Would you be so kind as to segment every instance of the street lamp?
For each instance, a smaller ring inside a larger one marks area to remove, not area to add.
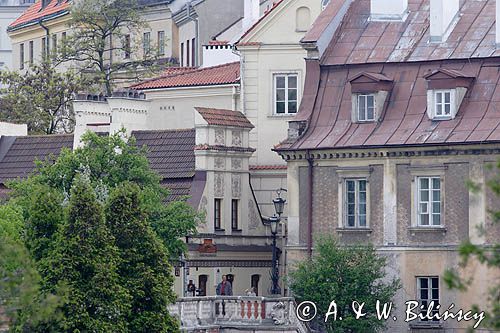
[[[283,189],[279,189],[277,192],[278,197],[272,200],[275,208],[275,215],[271,217],[267,218],[267,222],[266,224],[270,226],[272,237],[272,266],[271,277],[272,283],[271,294],[276,295],[281,294],[281,290],[279,286],[279,274],[278,263],[277,246],[276,242],[278,230],[278,226],[281,220],[281,216],[283,213],[286,200],[281,197],[281,192],[287,190]]]

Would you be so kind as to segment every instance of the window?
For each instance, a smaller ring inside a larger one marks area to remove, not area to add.
[[[259,284],[260,276],[259,274],[255,274],[251,276],[251,287],[255,289],[254,290],[257,297],[259,293]]]
[[[196,66],[196,49],[195,38],[193,38],[191,42],[192,42],[191,48],[192,54],[192,66]]]
[[[438,90],[436,91],[435,92],[435,116],[438,117],[450,117],[451,115],[452,103],[452,92],[449,90]]]
[[[322,10],[324,10],[330,2],[330,0],[321,0],[322,2]]]
[[[151,33],[149,32],[147,32],[143,34],[143,52],[144,56],[147,56],[150,52]]]
[[[41,49],[42,53],[42,57],[44,60],[46,56],[47,46],[47,42],[46,38],[42,38]]]
[[[221,220],[222,214],[221,216],[222,203],[222,199],[215,199],[214,202],[214,226],[215,230],[221,230]]]
[[[124,58],[126,59],[130,59],[131,53],[131,44],[130,35],[125,35],[124,39],[124,43],[123,47],[124,51]]]
[[[165,55],[165,32],[163,31],[159,31],[158,34],[158,54],[162,56]]]
[[[274,76],[275,102],[275,114],[294,114],[297,112],[298,92],[298,74],[278,74]]]
[[[440,177],[417,177],[418,204],[417,208],[418,216],[418,226],[441,226],[441,181]]]
[[[361,94],[357,96],[357,111],[358,121],[373,121],[375,118],[375,95],[373,94]]]
[[[66,54],[66,50],[68,46],[66,44],[67,38],[67,34],[66,32],[62,32],[62,38],[61,36],[62,46],[62,52],[64,57]]]
[[[235,199],[232,199],[231,214],[231,220],[232,230],[239,230],[239,220],[238,222],[239,216],[239,200]]]
[[[24,69],[24,60],[25,62],[24,53],[24,43],[21,43],[20,46],[20,63],[19,67],[21,70]]]
[[[190,43],[188,39],[186,42],[186,66],[190,67]]]
[[[29,43],[29,64],[32,65],[33,65],[34,61],[34,43],[35,42],[31,41]]]
[[[345,179],[345,227],[350,228],[367,228],[367,179]]]
[[[180,52],[181,52],[180,55],[180,64],[182,68],[184,65],[184,43],[181,43]]]
[[[56,54],[57,50],[57,36],[58,35],[54,34],[52,36],[52,50],[53,54]]]
[[[198,296],[206,296],[207,294],[207,286],[208,276],[206,275],[200,275],[198,278],[198,287],[199,291]]]
[[[439,313],[439,309],[436,308],[439,303],[439,277],[417,277],[417,298],[421,307],[422,305],[421,312],[425,314],[431,302],[434,302],[433,307],[431,314],[433,316]],[[432,321],[438,321],[438,319],[433,318]],[[429,319],[424,319],[421,321],[426,321]]]

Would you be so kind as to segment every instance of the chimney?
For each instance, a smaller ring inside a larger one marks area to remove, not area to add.
[[[430,42],[444,42],[450,34],[458,16],[459,10],[459,0],[430,0]]]
[[[496,44],[497,48],[500,48],[500,0],[496,0],[496,40]]]
[[[243,27],[243,31],[247,30],[259,19],[260,15],[260,1],[258,0],[244,0],[244,10]]]
[[[370,3],[371,7],[370,16],[370,20],[375,21],[404,21],[408,14],[408,0],[371,0]]]

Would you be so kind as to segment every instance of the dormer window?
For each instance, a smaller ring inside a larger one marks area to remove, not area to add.
[[[363,121],[375,121],[375,94],[358,94],[357,97],[357,111],[358,121],[362,122]]]
[[[352,98],[352,122],[371,122],[378,121],[383,113],[388,95],[392,88],[392,80],[380,73],[373,73],[366,72],[356,75],[354,78],[350,79]]]
[[[457,113],[469,87],[472,83],[473,77],[468,76],[456,70],[439,69],[423,77],[427,80],[427,109],[428,117],[432,120],[447,120],[454,119]]]

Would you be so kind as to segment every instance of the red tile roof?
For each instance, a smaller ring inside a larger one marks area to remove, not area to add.
[[[141,90],[182,87],[197,86],[204,86],[230,84],[236,84],[240,82],[240,66],[239,62],[231,63],[210,67],[186,70],[185,71],[181,70],[177,73],[170,69],[171,72],[156,78],[145,81],[131,86],[131,88]]]
[[[209,125],[224,126],[238,127],[245,128],[255,128],[252,124],[242,113],[238,111],[234,111],[223,109],[208,108],[200,107],[194,107],[197,111]]]
[[[69,12],[70,2],[69,0],[51,0],[49,4],[44,8],[42,10],[41,5],[42,1],[39,0],[27,9],[22,15],[9,25],[8,31],[12,31],[20,28],[35,22],[42,18],[50,18],[61,15],[64,15]]]
[[[370,0],[353,0],[322,59],[322,65],[360,64],[367,63],[421,61],[449,59],[464,59],[494,56],[500,56],[500,51],[497,51],[495,40],[495,0],[469,0],[461,1],[460,15],[456,24],[445,42],[439,43],[430,43],[429,0],[417,0],[409,1],[409,14],[404,22],[386,22],[370,20]],[[320,17],[321,23],[316,24],[303,41],[313,40],[321,34],[320,30],[326,27],[329,19],[333,20],[336,13],[330,10],[338,5],[327,8],[328,12]],[[338,2],[344,4],[344,0]]]

